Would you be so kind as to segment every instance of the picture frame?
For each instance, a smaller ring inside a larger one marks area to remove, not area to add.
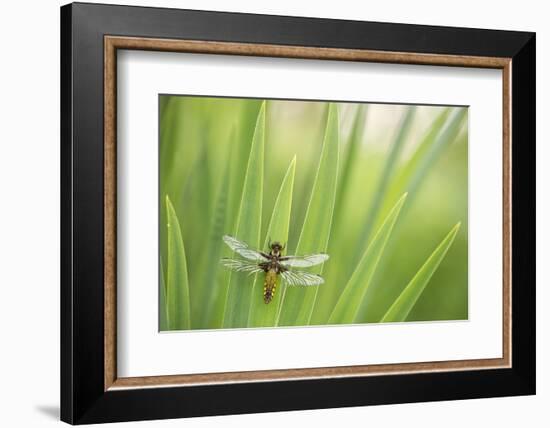
[[[229,13],[74,3],[61,7],[61,420],[77,424],[355,406],[535,394],[535,33]],[[135,377],[117,376],[117,107],[117,52],[121,50],[357,62],[498,69],[502,71],[502,187],[503,213],[502,358],[361,365]]]

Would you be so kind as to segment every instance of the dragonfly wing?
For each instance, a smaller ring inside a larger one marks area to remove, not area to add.
[[[324,279],[319,275],[306,272],[288,270],[280,273],[283,279],[288,285],[297,286],[314,286],[319,285],[324,283]]]
[[[250,274],[261,273],[263,270],[257,263],[246,260],[239,260],[226,258],[222,258],[220,262],[225,267],[238,272],[244,272]]]
[[[305,268],[314,266],[322,263],[329,259],[329,254],[319,253],[321,254],[316,254],[304,256],[288,256],[281,258],[281,263],[287,267],[294,267]]]
[[[249,248],[247,244],[235,238],[228,235],[224,235],[223,238],[224,241],[230,248],[241,256],[249,260],[258,261],[266,260],[261,253],[255,250]]]

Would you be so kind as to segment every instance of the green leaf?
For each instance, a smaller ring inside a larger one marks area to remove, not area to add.
[[[357,164],[356,159],[358,158],[365,133],[366,123],[368,108],[368,104],[360,104],[358,107],[354,117],[352,128],[348,140],[346,154],[342,164],[341,173],[341,178],[338,184],[337,201],[334,211],[334,218],[336,223],[340,219],[344,201],[347,195],[346,191],[348,190],[350,183],[352,172]]]
[[[390,195],[392,190],[401,191],[405,188],[411,193],[411,184],[418,182],[418,176],[424,176],[426,171],[434,164],[433,157],[429,155],[434,153],[436,146],[445,146],[441,143],[451,143],[447,140],[440,137],[441,130],[446,123],[451,109],[448,108],[443,110],[433,122],[415,151],[409,159],[397,173],[390,186]]]
[[[337,186],[339,155],[339,128],[337,107],[330,103],[324,140],[319,163],[302,229],[295,252],[299,255],[327,252],[328,243],[331,229]],[[278,324],[288,326],[309,325],[318,290],[318,287],[288,287],[283,284],[283,293],[280,313],[278,319]],[[323,267],[319,266],[312,270],[317,273],[321,273]]]
[[[226,295],[226,284],[219,284],[216,279],[221,266],[216,262],[220,259],[223,247],[222,239],[226,222],[228,192],[229,186],[229,164],[226,164],[220,185],[217,194],[214,211],[210,219],[210,224],[207,235],[204,240],[206,246],[199,266],[197,278],[197,298],[192,300],[193,308],[201,308],[198,315],[198,324],[193,328],[216,328],[220,327],[223,320],[219,318],[219,313],[223,311]]]
[[[431,170],[437,165],[437,161],[440,156],[455,140],[458,135],[468,111],[466,108],[458,109],[449,117],[452,109],[445,109],[434,121],[416,150],[407,163],[402,167],[389,187],[388,194],[407,191],[409,195],[408,207],[411,205],[412,199],[415,195],[422,182]]]
[[[342,160],[339,179],[333,218],[333,228],[330,243],[331,251],[339,251],[339,256],[342,252],[341,248],[347,246],[342,233],[349,225],[345,222],[346,210],[346,205],[355,195],[350,192],[353,174],[358,164],[357,160],[360,156],[365,135],[368,110],[368,104],[360,104],[356,110],[353,120],[352,128],[345,146],[341,143],[341,151],[345,153]],[[329,264],[324,270],[326,285],[319,288],[315,305],[310,324],[324,324],[331,312],[342,290],[336,285],[343,280],[339,274],[342,270],[341,266]]]
[[[234,231],[237,224],[242,197],[242,193],[251,151],[251,147],[254,141],[254,135],[260,111],[265,102],[259,102],[259,100],[244,100],[240,107],[236,106],[232,108],[237,109],[237,115],[231,130],[231,138],[229,141],[230,153],[222,162],[230,164],[230,174],[228,186],[227,214],[228,228],[226,231]]]
[[[206,323],[201,325],[205,328],[223,328],[224,315],[230,272],[217,264],[215,268],[211,266],[214,260],[218,260],[223,257],[232,257],[232,251],[223,242],[222,237],[229,231],[234,231],[236,224],[237,212],[239,207],[244,179],[244,171],[241,179],[239,170],[239,177],[235,176],[235,168],[239,168],[241,160],[237,160],[236,152],[241,150],[245,142],[239,142],[235,129],[233,128],[228,141],[231,147],[229,155],[224,164],[224,173],[215,205],[214,221],[213,230],[211,236],[212,240],[211,245],[219,252],[217,256],[213,254],[205,261],[204,268],[215,272],[211,283],[207,284],[202,288],[210,288],[201,302],[201,310]],[[248,156],[242,164],[242,170],[246,171]],[[251,142],[247,142],[248,148],[247,152],[249,155]]]
[[[424,264],[412,279],[386,313],[380,322],[404,322],[425,288],[434,273],[437,269],[452,244],[462,223],[458,222],[451,230],[439,245],[429,257]]]
[[[167,304],[166,297],[166,287],[164,277],[164,273],[161,259],[159,266],[160,273],[159,277],[160,281],[159,306],[159,330],[164,331],[168,330]]]
[[[189,290],[187,266],[184,246],[182,238],[180,226],[176,213],[168,196],[166,196],[167,228],[168,249],[167,250],[167,277],[166,292],[168,315],[168,326],[170,330],[179,330],[190,329],[191,325],[190,308]]]
[[[202,269],[204,255],[208,253],[208,240],[206,234],[203,240],[192,239],[195,233],[195,228],[199,230],[208,231],[211,223],[212,213],[211,200],[213,192],[209,190],[212,186],[209,175],[208,150],[204,139],[202,148],[193,166],[179,200],[173,200],[175,207],[183,208],[185,215],[185,221],[194,227],[182,228],[182,238],[185,244],[187,264],[191,267],[189,277],[191,308],[198,308],[201,301],[201,289],[205,283],[203,277],[210,272],[210,269]],[[203,311],[191,310],[191,322],[194,328],[198,327]],[[199,265],[201,269],[192,269]],[[207,134],[206,128],[203,133]]]
[[[273,210],[272,216],[267,231],[263,248],[267,248],[270,242],[278,241],[284,245],[287,244],[290,219],[295,172],[296,158],[294,157],[290,164],[282,182]],[[276,319],[281,303],[280,293],[275,292],[274,297],[271,303],[266,305],[263,300],[262,293],[262,288],[264,276],[259,274],[256,278],[252,293],[252,297],[250,309],[249,322],[249,327],[264,327],[275,326]]]
[[[361,254],[364,248],[364,244],[370,240],[371,230],[376,226],[375,222],[378,217],[384,201],[387,197],[387,189],[391,179],[395,171],[400,154],[407,138],[415,115],[416,110],[416,106],[410,106],[397,129],[397,132],[384,166],[372,201],[370,206],[369,213],[359,237],[357,247],[357,253]]]
[[[265,113],[266,110],[265,101],[261,106],[258,116],[248,161],[234,236],[254,248],[258,248],[260,241],[263,190],[264,168]],[[229,272],[228,279],[227,296],[225,305],[223,326],[226,328],[247,327],[251,295],[254,278],[240,272]]]
[[[356,320],[360,306],[367,292],[369,285],[397,219],[406,198],[407,194],[404,194],[398,201],[388,215],[361,258],[361,259],[335,306],[329,319],[329,324],[335,324],[352,323]]]
[[[429,184],[428,178],[430,173],[439,165],[439,161],[443,153],[448,153],[449,149],[456,139],[464,122],[467,112],[467,108],[444,108],[434,119],[428,128],[417,148],[408,160],[400,167],[388,188],[386,200],[380,213],[388,212],[391,207],[391,198],[408,192],[407,203],[400,216],[404,219],[396,227],[386,250],[388,254],[398,251],[402,244],[402,232],[406,233],[412,225],[408,216],[409,211],[414,205],[421,192],[424,183]],[[363,301],[363,305],[360,309],[361,318],[356,322],[378,322],[384,313],[384,309],[391,305],[402,287],[402,282],[388,281],[388,273],[395,270],[390,256],[382,259],[369,288],[368,295]]]

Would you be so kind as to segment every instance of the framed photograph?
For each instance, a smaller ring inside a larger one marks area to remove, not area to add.
[[[75,424],[535,394],[535,37],[534,33],[75,3],[61,7],[61,250],[61,419]]]

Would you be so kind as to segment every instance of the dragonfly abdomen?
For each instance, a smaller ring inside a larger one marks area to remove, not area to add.
[[[274,297],[277,284],[277,273],[275,269],[269,269],[266,273],[264,284],[263,292],[264,302],[266,304],[270,303]]]

